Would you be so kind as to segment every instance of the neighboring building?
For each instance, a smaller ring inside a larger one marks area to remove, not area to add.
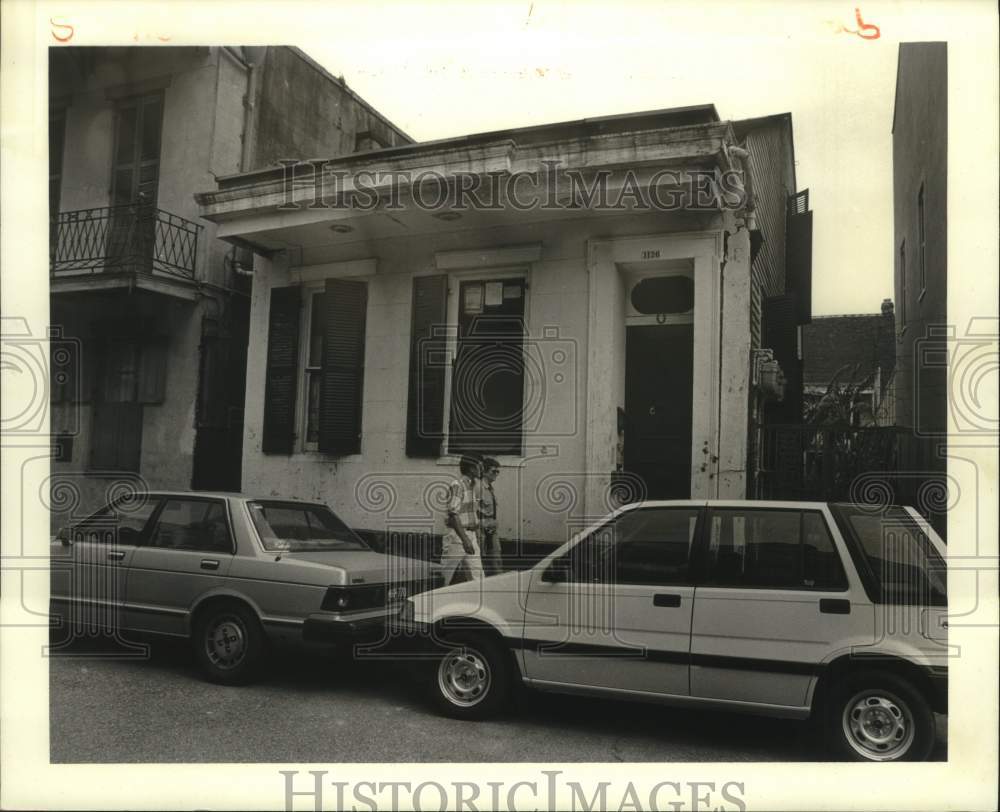
[[[906,452],[900,456],[900,472],[906,472],[908,489],[897,494],[897,499],[915,504],[943,537],[947,536],[946,498],[938,498],[948,490],[946,446],[949,418],[948,364],[950,341],[955,336],[947,316],[947,218],[948,86],[947,42],[901,43],[899,47],[892,131],[893,147],[894,235],[894,286],[896,306],[897,355],[893,394],[896,424],[911,431]]]
[[[896,362],[895,321],[892,300],[884,300],[879,314],[856,314],[816,317],[802,329],[804,407],[807,423],[814,425],[861,426],[888,425],[886,404],[889,385],[892,380]]]
[[[947,324],[947,44],[943,42],[901,43],[899,48],[892,133],[893,149],[894,233],[896,324],[898,339],[895,397],[897,423],[923,436],[944,436],[948,427],[947,365],[940,360],[946,356]],[[944,455],[935,462],[944,470]]]
[[[193,193],[221,177],[271,166],[279,159],[334,155],[409,142],[409,138],[298,49],[281,47],[70,47],[49,49],[50,114],[49,155],[51,324],[59,334],[54,342],[51,422],[54,438],[53,485],[75,481],[83,511],[102,498],[109,483],[128,473],[141,475],[152,487],[240,488],[243,405],[250,293],[249,255],[216,238],[216,224],[200,221]]]
[[[503,538],[557,541],[625,498],[743,497],[747,494],[748,423],[753,392],[752,348],[760,344],[760,299],[786,290],[783,242],[787,197],[795,193],[789,117],[775,118],[779,147],[739,150],[738,123],[722,121],[709,105],[464,136],[332,160],[319,180],[308,169],[293,194],[279,170],[221,179],[217,190],[198,195],[204,218],[219,224],[218,234],[255,250],[242,482],[245,488],[326,500],[354,526],[378,530],[441,532],[441,490],[455,474],[458,452],[483,451],[499,458],[504,468],[496,485]],[[699,196],[700,178],[724,172],[755,190],[756,214],[741,190],[728,204]],[[668,210],[635,206],[636,186],[682,201]],[[339,178],[339,205],[314,206],[316,184],[329,188]],[[475,188],[488,207],[455,206],[455,188]],[[393,186],[392,173],[421,175],[425,184]],[[751,246],[759,248],[761,275],[751,271]],[[594,198],[566,178],[575,170]],[[600,177],[612,205],[600,205]]]

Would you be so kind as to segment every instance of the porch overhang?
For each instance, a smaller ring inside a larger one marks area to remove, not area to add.
[[[631,213],[644,204],[660,209],[715,214],[725,207],[735,208],[743,195],[741,165],[728,151],[736,142],[731,123],[717,121],[684,126],[592,134],[546,139],[535,130],[525,144],[515,133],[483,142],[461,139],[383,150],[327,161],[299,162],[273,170],[220,179],[218,190],[195,195],[203,217],[219,224],[218,237],[248,245],[262,252],[272,252],[293,246],[326,245],[513,224]],[[728,178],[729,203],[715,194],[701,194],[706,178]]]

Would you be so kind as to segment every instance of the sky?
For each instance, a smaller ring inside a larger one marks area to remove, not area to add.
[[[299,40],[304,49],[418,141],[519,126],[694,104],[714,103],[724,120],[788,112],[792,114],[798,190],[809,189],[814,218],[813,272],[814,314],[878,312],[883,298],[892,298],[892,199],[891,132],[899,27],[921,38],[920,14],[903,14],[896,2],[860,9],[865,28],[858,27],[855,7],[840,3],[706,3],[698,5],[664,2],[568,3],[539,0],[533,2],[436,4],[434,8],[390,5],[370,14],[352,8],[351,35]]]

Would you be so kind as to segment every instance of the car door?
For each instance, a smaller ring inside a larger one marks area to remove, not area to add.
[[[202,594],[222,584],[232,562],[235,548],[226,502],[220,498],[178,496],[165,498],[152,523],[143,543],[133,554],[126,581],[125,617],[131,629],[184,636],[187,632],[187,620],[191,607]]]
[[[148,497],[115,501],[65,531],[68,546],[58,542],[52,545],[51,597],[66,619],[68,635],[72,636],[108,634],[115,635],[127,624],[121,612],[124,599],[127,567],[159,503],[157,498]]]
[[[784,706],[802,707],[807,703],[810,685],[822,661],[847,640],[861,640],[872,632],[873,610],[870,601],[852,593],[824,510],[816,508],[721,506],[708,508],[699,554],[702,576],[694,600],[691,646],[691,696]]]
[[[700,510],[696,505],[680,507],[639,507],[620,514],[578,543],[564,556],[551,564],[552,572],[566,571],[566,580],[552,582],[541,568],[532,574],[526,605],[523,654],[526,678],[535,682],[664,694],[687,695],[690,628],[694,590],[689,577],[690,552]]]

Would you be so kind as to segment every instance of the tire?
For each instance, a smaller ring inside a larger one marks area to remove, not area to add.
[[[447,638],[452,647],[446,649],[439,660],[435,660],[430,671],[430,689],[435,704],[440,712],[453,718],[467,720],[485,719],[495,715],[503,709],[509,697],[512,673],[510,656],[499,641],[481,633],[456,633]]]
[[[211,682],[230,685],[246,684],[255,677],[265,648],[263,633],[255,613],[244,605],[237,603],[227,603],[211,607],[201,614],[196,623],[192,640],[195,656],[204,673]]]
[[[935,742],[935,722],[933,713],[924,694],[906,679],[886,671],[866,670],[846,674],[839,685],[831,687],[825,717],[828,746],[837,757],[854,761],[922,761],[928,758]]]

